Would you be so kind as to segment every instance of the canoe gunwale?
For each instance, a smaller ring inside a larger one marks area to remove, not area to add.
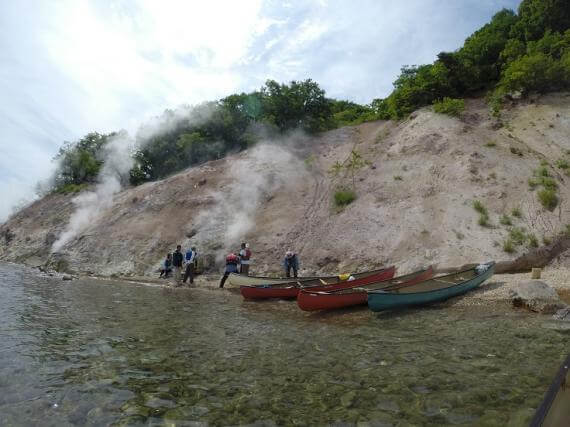
[[[430,294],[437,291],[451,289],[457,286],[463,285],[467,282],[477,278],[487,273],[488,270],[494,268],[496,262],[484,263],[490,267],[484,272],[469,279],[458,282],[445,282],[450,284],[449,286],[425,291],[400,293],[396,292],[392,292],[390,288],[377,290],[367,290],[366,292],[369,294],[384,294],[403,295],[407,295],[411,296],[415,295]],[[427,281],[441,279],[445,277],[453,276],[463,274],[470,272],[474,270],[474,268],[470,268],[465,270],[426,280]],[[422,282],[419,283],[412,286],[418,285]]]
[[[495,262],[484,263],[488,267],[485,271],[477,272],[476,267],[471,268],[465,271],[457,272],[451,274],[459,276],[468,272],[475,275],[451,286],[438,288],[420,292],[395,292],[385,291],[367,292],[368,301],[368,305],[371,310],[376,312],[386,310],[396,309],[420,305],[424,305],[442,301],[464,294],[476,288],[488,279],[494,274]],[[427,280],[416,285],[417,286],[424,285],[432,280]]]
[[[262,289],[265,288],[273,288],[282,287],[283,289],[288,288],[309,289],[312,287],[318,287],[347,282],[346,280],[340,280],[335,283],[325,283],[327,284],[320,283],[308,286],[303,286],[304,281],[305,282],[316,280],[338,280],[340,275],[335,275],[333,276],[324,276],[304,278],[296,278],[287,282],[277,283],[242,285],[238,285],[241,287],[249,287]],[[390,266],[384,268],[356,273],[352,276],[358,276],[358,279],[381,273],[388,270],[395,269],[395,266]],[[258,278],[255,276],[250,276],[253,278]],[[297,282],[300,282],[300,286]]]
[[[349,295],[353,293],[360,293],[369,291],[366,287],[383,284],[387,284],[390,282],[397,281],[401,283],[386,286],[387,289],[396,289],[400,287],[405,287],[409,281],[411,281],[416,277],[423,275],[434,270],[432,266],[428,267],[428,268],[397,277],[384,279],[373,283],[361,285],[357,285],[353,287],[349,286],[343,289],[327,291],[326,290],[320,291],[314,291],[310,290],[310,287],[301,289],[301,292],[314,294],[325,295],[331,294],[338,295]],[[418,284],[415,283],[411,285]],[[353,292],[346,292],[351,291]]]

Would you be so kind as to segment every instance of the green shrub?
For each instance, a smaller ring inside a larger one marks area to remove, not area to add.
[[[538,199],[545,209],[552,211],[555,209],[558,204],[558,198],[555,191],[552,189],[548,189],[546,188],[541,190],[537,193]]]
[[[516,207],[512,209],[511,214],[513,217],[520,218],[522,217],[522,213],[520,209],[521,208]]]
[[[520,245],[524,243],[527,238],[526,233],[525,235],[525,230],[522,228],[513,227],[510,231],[509,234],[509,239],[516,245]]]
[[[550,245],[552,241],[553,240],[549,237],[545,235],[544,237],[543,235],[543,243],[546,245]]]
[[[490,141],[484,145],[487,147],[496,147],[496,142],[494,141]]]
[[[570,236],[570,224],[567,224],[565,227],[565,234],[568,236]]]
[[[516,251],[515,250],[513,243],[510,239],[506,239],[503,243],[503,250],[508,253],[512,253]]]
[[[544,188],[553,190],[557,188],[558,186],[557,182],[552,178],[550,177],[541,177],[540,182],[540,183]]]
[[[557,159],[556,165],[558,168],[563,169],[565,170],[570,168],[570,165],[567,160],[563,159],[559,159],[558,161]]]
[[[529,178],[528,181],[528,183],[530,190],[534,190],[539,184],[540,182],[537,180],[533,178]]]
[[[69,183],[60,187],[55,190],[57,193],[64,194],[68,194],[77,193],[82,191],[88,187],[88,183],[77,184]]]
[[[532,248],[534,248],[538,247],[538,241],[537,237],[533,234],[529,234],[528,237],[528,246]]]
[[[398,176],[394,176],[393,179],[398,181],[402,181],[403,180],[402,176],[396,175]]]
[[[488,212],[486,208],[481,201],[477,200],[476,199],[473,203],[473,207],[476,211],[482,215],[484,215],[488,216]]]
[[[513,225],[512,224],[511,218],[508,215],[504,214],[500,217],[500,224],[509,226]]]
[[[334,197],[334,201],[336,206],[341,207],[346,206],[353,202],[356,198],[356,194],[353,190],[347,189],[343,189],[335,192]]]
[[[446,114],[452,116],[457,117],[464,111],[465,107],[465,103],[463,99],[458,99],[445,97],[441,100],[433,102],[434,111],[441,114]]]
[[[478,223],[479,225],[483,227],[489,227],[490,225],[489,220],[489,216],[486,214],[482,214],[479,216]]]
[[[316,158],[314,154],[312,154],[305,158],[304,162],[307,167],[310,168],[314,165]]]
[[[535,175],[541,177],[549,177],[550,175],[550,174],[547,167],[541,163],[541,167],[540,167],[536,170],[535,171]]]

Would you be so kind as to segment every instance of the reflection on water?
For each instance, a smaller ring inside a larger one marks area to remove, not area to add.
[[[513,313],[483,314],[464,310],[435,308],[377,315],[363,308],[328,314],[309,314],[298,311],[295,302],[243,302],[239,296],[218,290],[167,290],[149,286],[82,280],[67,282],[39,275],[21,267],[0,264],[0,425],[141,425],[191,421],[213,424],[312,424],[369,422],[382,425],[431,425],[454,424],[516,425],[532,414],[568,349],[566,334],[543,328],[544,318]]]

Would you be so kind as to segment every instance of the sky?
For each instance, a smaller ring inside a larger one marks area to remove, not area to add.
[[[335,1],[211,0],[203,1],[181,0],[21,0],[0,2],[0,213],[0,222],[18,207],[35,197],[35,183],[49,177],[54,167],[53,158],[64,141],[74,141],[91,131],[108,132],[124,129],[133,134],[140,124],[169,108],[217,99],[233,93],[258,89],[268,79],[284,82],[312,78],[326,90],[327,96],[364,103],[387,96],[402,65],[432,63],[439,52],[456,50],[463,41],[502,8],[517,9],[520,0],[353,0]]]

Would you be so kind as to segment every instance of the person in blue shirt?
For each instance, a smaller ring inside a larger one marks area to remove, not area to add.
[[[289,249],[286,253],[283,263],[284,268],[286,273],[286,277],[290,277],[290,272],[293,268],[294,278],[298,278],[297,277],[299,266],[299,260],[297,254],[290,250]]]
[[[187,279],[190,278],[190,284],[193,284],[194,275],[195,271],[195,263],[197,256],[197,252],[195,247],[191,247],[185,254],[185,259],[186,267],[184,276],[183,283],[186,283]]]

